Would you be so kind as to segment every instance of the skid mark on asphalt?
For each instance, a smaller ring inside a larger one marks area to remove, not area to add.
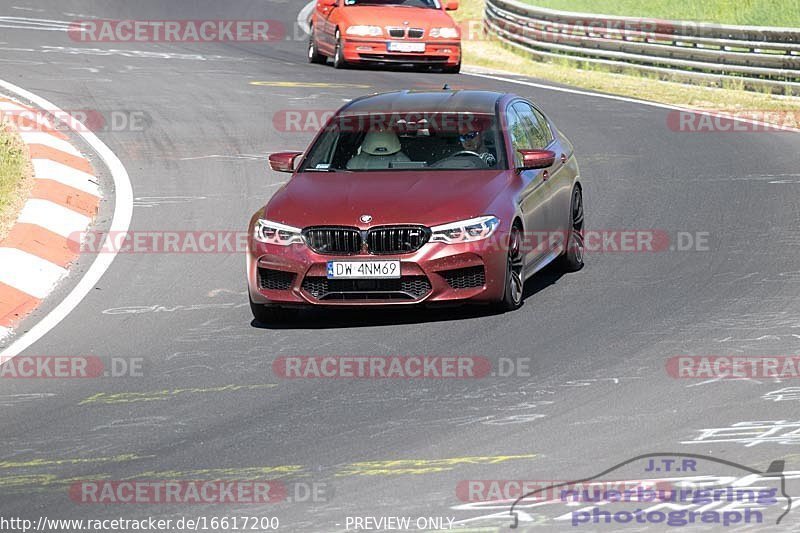
[[[91,464],[115,462],[123,462],[144,459],[156,457],[152,455],[146,456],[141,456],[134,454],[124,454],[112,457],[82,458],[54,459],[37,459],[26,461],[0,461],[0,469],[30,468],[86,464]]]
[[[524,455],[492,456],[473,456],[438,459],[412,459],[358,462],[346,465],[336,473],[336,477],[352,476],[399,475],[415,475],[437,473],[451,471],[461,465],[492,465],[514,460],[531,460],[536,458],[538,454],[528,454]]]
[[[212,468],[208,469],[153,471],[142,472],[126,479],[172,480],[193,479],[191,480],[210,479],[218,480],[227,479],[245,480],[264,479],[267,475],[270,479],[297,475],[305,472],[306,467],[302,465],[278,465],[274,466],[243,467],[239,468]]]
[[[207,394],[259,390],[277,387],[277,384],[258,384],[254,385],[229,385],[217,387],[205,388],[192,388],[167,390],[147,392],[107,393],[97,393],[81,401],[78,405],[101,404],[113,404],[143,402],[164,401],[172,399],[179,396],[193,394]]]
[[[57,396],[53,393],[29,393],[31,394],[26,394],[4,395],[0,396],[0,407],[8,407],[27,402],[40,400]]]
[[[166,312],[171,313],[181,311],[193,311],[223,309],[233,309],[249,307],[249,303],[245,302],[232,302],[231,303],[203,304],[166,306],[161,305],[141,306],[134,306],[106,309],[101,313],[108,315],[122,315]]]
[[[248,62],[252,60],[246,58],[212,55],[190,54],[160,52],[137,50],[90,48],[67,47],[57,46],[48,46],[42,45],[38,51],[45,53],[61,53],[71,55],[79,55],[110,56],[143,59],[181,60],[204,61],[217,61]]]
[[[150,208],[158,206],[184,204],[199,200],[205,200],[208,198],[204,196],[166,196],[162,197],[136,197],[134,200],[134,207],[139,207]]]
[[[50,474],[38,474],[36,475],[26,475],[6,476],[0,477],[0,488],[7,489],[24,489],[23,493],[43,492],[86,480],[86,476],[63,478]],[[92,474],[92,480],[110,479],[110,474]]]
[[[30,493],[35,492],[42,492],[69,485],[73,483],[85,480],[87,476],[73,477],[60,477],[55,474],[43,473],[35,474],[5,474],[0,477],[0,488],[5,490],[12,489],[24,489],[18,492]],[[82,465],[124,463],[137,460],[156,458],[152,455],[141,456],[134,454],[124,454],[111,457],[54,459],[38,459],[26,461],[6,461],[0,462],[0,469],[10,469],[8,470],[61,467],[76,465]],[[111,477],[108,473],[91,474],[92,479],[107,479]]]
[[[212,160],[217,160],[223,162],[230,162],[239,160],[250,161],[268,161],[268,156],[261,154],[214,154],[209,155],[190,157],[185,157],[177,159],[180,161]]]

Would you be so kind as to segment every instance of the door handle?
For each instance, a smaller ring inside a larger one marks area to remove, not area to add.
[[[546,170],[544,170],[542,176],[543,181],[547,181],[549,178],[549,172]]]
[[[567,163],[567,159],[568,160],[566,155],[562,153],[560,158],[561,160],[562,165]]]

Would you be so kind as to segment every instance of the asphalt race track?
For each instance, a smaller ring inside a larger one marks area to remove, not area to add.
[[[679,355],[793,355],[800,350],[799,136],[794,133],[687,133],[669,129],[667,108],[474,76],[378,69],[341,71],[307,63],[305,38],[263,44],[75,43],[64,33],[5,21],[0,31],[0,77],[67,109],[141,111],[147,118],[145,130],[97,132],[128,169],[135,197],[131,230],[240,231],[286,178],[267,169],[266,153],[306,147],[314,132],[280,132],[273,118],[283,110],[332,110],[362,94],[396,89],[483,88],[518,93],[540,104],[576,146],[584,184],[590,230],[663,230],[675,239],[679,232],[707,235],[708,249],[589,253],[584,270],[564,276],[548,269],[527,284],[524,308],[511,314],[493,314],[481,309],[304,313],[298,322],[269,329],[255,324],[248,307],[242,254],[120,254],[92,292],[58,326],[24,352],[31,355],[90,355],[144,361],[142,376],[117,379],[0,379],[0,515],[21,517],[80,518],[216,516],[278,516],[284,531],[345,531],[347,516],[451,517],[471,527],[508,528],[508,506],[468,509],[457,495],[458,482],[481,479],[566,480],[591,476],[636,455],[658,452],[706,454],[761,469],[782,458],[788,470],[800,470],[799,436],[752,443],[752,435],[702,438],[703,430],[753,421],[797,421],[799,400],[774,401],[765,395],[795,384],[767,379],[721,380],[673,379],[665,370],[668,358]],[[69,487],[79,480],[281,479],[288,483],[317,483],[328,491],[319,501],[255,505],[90,505],[70,500]],[[286,355],[406,355],[478,355],[495,361],[529,359],[529,374],[471,380],[286,380],[272,374],[272,361]],[[191,1],[4,0],[0,16],[69,21],[90,16],[113,19],[277,19],[293,29],[304,2],[275,0]],[[108,227],[113,208],[110,173],[97,161],[107,195],[97,228]],[[67,291],[89,263],[84,258],[54,300]],[[20,327],[28,330],[55,304],[49,303]],[[535,530],[566,530],[570,526],[548,522]],[[789,515],[784,524],[798,528],[800,517]]]

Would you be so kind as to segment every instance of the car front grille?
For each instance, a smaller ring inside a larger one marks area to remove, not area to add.
[[[283,291],[291,289],[291,288],[296,276],[294,273],[258,267],[258,277],[259,287],[263,290],[274,290]]]
[[[367,241],[369,252],[373,254],[413,253],[420,249],[427,242],[430,237],[430,233],[426,228],[420,227],[388,227],[384,228],[378,228],[371,230],[367,234]]]
[[[304,278],[302,289],[318,300],[340,300],[406,300],[411,301],[421,299],[432,291],[432,287],[426,276],[405,276],[399,279],[353,280],[331,280],[325,277],[309,277]]]
[[[362,236],[360,231],[354,228],[309,228],[303,232],[306,241],[310,248],[316,252],[321,254],[336,255],[351,255],[359,253],[362,247]]]
[[[400,27],[392,27],[387,29],[390,37],[395,38],[402,38],[421,39],[425,33],[424,29],[420,28],[410,28],[408,29]]]
[[[361,232],[358,228],[336,227],[314,227],[304,230],[303,234],[307,243],[311,249],[318,253],[326,255],[354,255],[364,253],[376,255],[403,254],[415,252],[427,243],[430,237],[430,232],[427,228],[420,226],[384,226]]]
[[[448,284],[454,289],[461,289],[481,287],[485,285],[485,271],[483,266],[476,266],[440,272],[438,273],[444,277]]]

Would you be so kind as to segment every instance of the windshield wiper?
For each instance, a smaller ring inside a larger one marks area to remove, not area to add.
[[[343,172],[348,173],[353,172],[345,169],[323,168],[309,168],[302,171],[303,172],[319,172],[336,173]]]

